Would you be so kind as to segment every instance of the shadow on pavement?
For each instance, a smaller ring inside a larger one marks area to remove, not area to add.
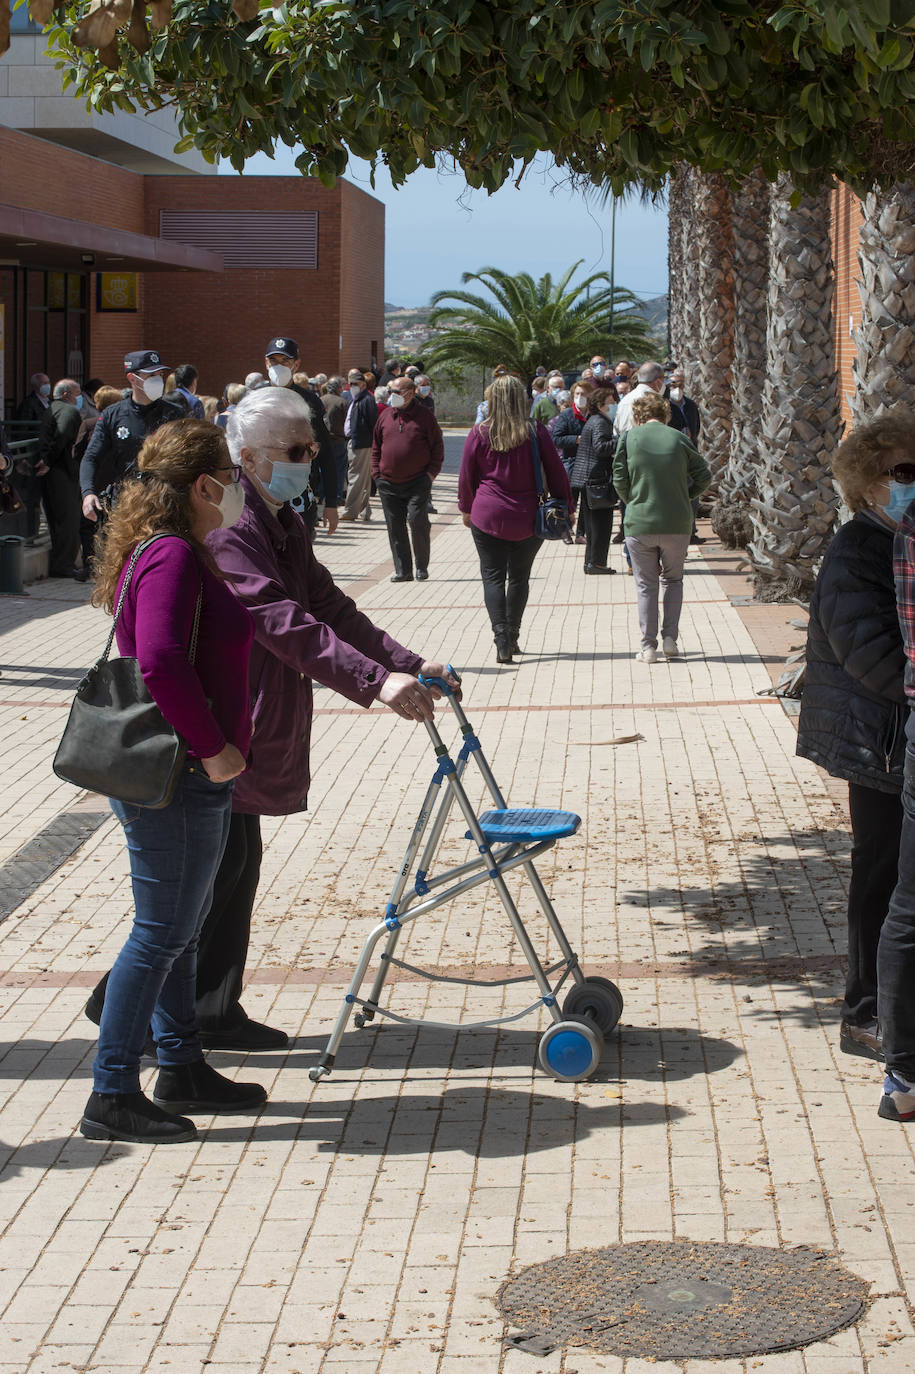
[[[655,916],[663,907],[677,913],[689,936],[690,947],[668,951],[688,976],[744,982],[756,979],[796,982],[802,995],[794,1006],[777,1014],[768,1006],[747,1011],[758,1018],[789,1019],[801,1025],[819,1025],[815,1002],[841,996],[842,964],[846,954],[845,923],[850,836],[843,829],[799,830],[772,835],[746,837],[748,842],[764,849],[742,849],[737,835],[740,876],[723,877],[712,887],[685,888],[653,886],[648,896],[640,889],[625,894],[627,904],[652,908],[653,924],[662,925]],[[714,845],[732,840],[728,833],[711,836]]]

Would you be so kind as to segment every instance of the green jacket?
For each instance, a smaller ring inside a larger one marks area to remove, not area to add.
[[[710,485],[712,478],[708,466],[684,434],[657,421],[630,428],[620,439],[614,459],[613,482],[620,499],[626,503],[625,528],[627,535],[691,534],[693,526],[692,501]]]
[[[559,413],[558,407],[547,394],[543,393],[533,405],[530,417],[536,422],[546,424]]]

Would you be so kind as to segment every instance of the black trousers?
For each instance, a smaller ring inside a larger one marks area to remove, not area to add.
[[[64,466],[59,465],[51,468],[41,480],[43,502],[51,543],[49,570],[50,576],[68,575],[74,568],[80,547],[81,498],[77,474],[70,475]]]
[[[382,477],[377,478],[376,486],[385,518],[395,571],[398,576],[411,576],[414,568],[428,569],[430,553],[430,524],[427,510],[431,489],[431,480],[425,472],[405,483],[393,483]]]
[[[849,782],[849,805],[853,842],[847,919],[848,933],[848,968],[842,1013],[845,1020],[860,1025],[873,1021],[877,1015],[877,951],[881,931],[897,881],[903,809],[901,796]]]
[[[595,509],[588,507],[588,521],[586,530],[587,542],[585,553],[585,565],[606,566],[608,561],[614,511],[614,507]],[[583,506],[587,504],[587,496],[583,495],[582,500]]]
[[[591,513],[588,508],[584,488],[572,487],[573,501],[572,509],[577,509],[577,521],[575,531],[576,537],[588,535]]]
[[[518,632],[528,599],[530,572],[543,541],[535,535],[523,540],[506,540],[490,535],[471,524],[471,531],[479,557],[485,603],[494,633],[502,633],[510,629]]]
[[[230,1027],[247,1018],[239,1003],[249,943],[252,913],[260,874],[262,845],[259,816],[232,813],[226,848],[214,882],[213,899],[199,936],[197,971],[197,1020],[199,1028],[211,1030]],[[108,973],[94,988],[92,999],[100,1007],[104,1002]]]

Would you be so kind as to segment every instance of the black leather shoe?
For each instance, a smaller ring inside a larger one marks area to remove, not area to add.
[[[174,1113],[232,1113],[258,1109],[267,1099],[266,1091],[258,1082],[237,1083],[220,1074],[202,1058],[189,1064],[161,1068],[152,1099],[157,1106]]]
[[[414,579],[412,574],[407,575],[395,574],[389,579],[393,583],[401,583],[415,580]]]
[[[586,575],[612,575],[616,573],[616,569],[608,566],[591,564],[585,564],[584,571]]]
[[[196,1139],[197,1132],[193,1122],[181,1116],[172,1114],[150,1100],[141,1092],[121,1094],[100,1094],[92,1091],[80,1124],[81,1134],[88,1139],[102,1141],[120,1141],[149,1144],[179,1143]]]
[[[428,570],[424,568],[416,568],[415,579],[418,581],[423,581],[428,580],[429,576]]]
[[[625,539],[625,535],[619,532],[613,536],[611,542],[614,544],[620,544],[624,543]]]
[[[883,1057],[882,1038],[876,1021],[859,1026],[844,1020],[840,1024],[840,1048],[844,1053],[883,1062]]]
[[[201,1044],[204,1049],[234,1050],[244,1052],[277,1050],[286,1048],[289,1043],[289,1036],[283,1031],[249,1019],[245,1019],[233,1025],[220,1026],[209,1028],[198,1028],[198,1033]]]

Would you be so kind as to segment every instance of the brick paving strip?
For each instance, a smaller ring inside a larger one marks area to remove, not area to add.
[[[545,547],[536,566],[520,664],[499,670],[480,601],[477,563],[453,502],[459,439],[449,438],[447,470],[437,485],[431,581],[394,587],[380,520],[319,539],[319,554],[371,615],[405,642],[452,658],[465,673],[466,707],[505,794],[516,804],[564,805],[583,814],[583,830],[537,864],[585,969],[618,978],[626,1000],[622,1025],[593,1080],[559,1085],[534,1068],[541,1017],[507,1030],[453,1032],[397,1026],[347,1033],[333,1078],[315,1089],[305,1074],[324,1042],[363,938],[381,914],[432,764],[427,737],[380,710],[363,712],[317,692],[310,815],[264,820],[266,846],[245,998],[248,1013],[284,1026],[293,1038],[287,1055],[214,1056],[220,1069],[264,1082],[271,1099],[261,1117],[200,1120],[200,1141],[167,1149],[92,1146],[73,1133],[88,1089],[95,1032],[81,1014],[86,988],[117,954],[132,905],[122,837],[97,806],[54,779],[49,766],[68,699],[105,626],[80,587],[55,583],[0,602],[0,727],[3,738],[0,880],[32,888],[3,922],[0,989],[0,1374],[100,1371],[104,1374],[649,1374],[912,1374],[915,1255],[905,1197],[914,1162],[908,1131],[877,1121],[878,1068],[836,1053],[849,842],[842,797],[793,751],[793,724],[763,689],[800,633],[788,624],[798,608],[740,606],[747,580],[714,543],[690,552],[680,663],[636,665],[632,578],[583,579],[580,550]],[[743,1360],[625,1361],[576,1349],[539,1357],[506,1348],[492,1294],[517,1267],[590,1245],[673,1239],[825,1248],[871,1285],[871,1306],[861,1325],[802,1351]],[[480,888],[405,930],[400,953],[407,962],[454,976],[511,977],[524,969],[496,899]],[[391,999],[399,1013],[453,1020],[514,1010],[520,992],[426,984],[397,969]],[[510,881],[545,959],[554,954],[515,876]],[[440,857],[451,866],[466,848],[448,833]]]

